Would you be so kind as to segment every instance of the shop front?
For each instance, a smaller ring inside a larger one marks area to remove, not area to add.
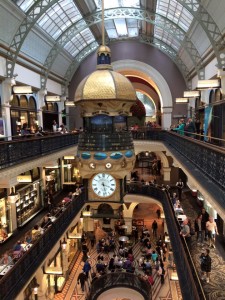
[[[8,200],[11,205],[12,219],[14,216],[17,222],[13,221],[13,231],[18,227],[22,227],[28,222],[37,214],[43,209],[43,186],[42,181],[40,175],[40,171],[38,167],[34,169],[26,172],[17,176],[17,180],[18,184],[14,186],[11,190],[11,194],[8,195]]]
[[[0,243],[2,243],[4,242],[11,236],[12,232],[11,216],[11,212],[10,205],[8,205],[6,191],[6,189],[0,189]]]

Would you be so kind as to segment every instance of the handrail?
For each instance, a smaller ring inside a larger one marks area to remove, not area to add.
[[[111,273],[101,276],[92,283],[90,291],[87,297],[87,300],[97,300],[98,296],[102,294],[105,291],[113,288],[120,287],[125,287],[138,291],[144,298],[144,300],[151,300],[152,298],[151,285],[146,281],[142,279],[138,276],[134,274],[125,272],[113,272],[115,273]]]
[[[24,286],[31,278],[48,254],[52,249],[59,239],[64,233],[74,218],[80,211],[85,203],[85,195],[86,194],[82,193],[66,206],[65,209],[52,225],[48,227],[42,236],[30,247],[13,267],[13,268],[6,273],[0,280],[0,300],[8,300],[15,299]]]
[[[180,237],[179,230],[173,211],[172,204],[167,190],[160,188],[160,186],[151,186],[143,185],[140,181],[140,185],[136,183],[134,184],[131,183],[128,185],[132,187],[132,194],[138,194],[147,196],[152,197],[156,199],[162,203],[163,209],[166,213],[165,212],[165,217],[171,244],[172,246],[174,258],[179,279],[183,300],[188,300],[192,299],[199,300],[205,299],[204,293],[201,287],[200,281],[196,282],[193,276],[193,272],[194,268],[190,263],[190,261],[188,261],[184,246]]]
[[[44,155],[56,152],[67,147],[76,145],[78,143],[78,139],[79,135],[74,133],[69,133],[67,134],[61,134],[39,137],[25,138],[21,140],[16,140],[4,142],[0,143],[0,169],[2,169],[13,166],[32,159],[41,157]]]

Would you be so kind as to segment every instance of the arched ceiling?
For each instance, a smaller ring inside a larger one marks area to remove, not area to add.
[[[211,59],[216,58],[218,68],[225,68],[225,41],[224,37],[225,27],[225,22],[220,20],[225,12],[224,0],[216,0],[217,5],[213,7],[214,0],[110,0],[105,0],[104,24],[107,44],[120,40],[134,39],[153,46],[167,54],[179,68],[187,82],[197,74],[199,79],[205,79],[205,65]],[[6,0],[6,2],[16,5],[20,14],[20,19],[15,26],[15,30],[12,35],[9,44],[7,67],[7,77],[13,77],[15,65],[21,54],[34,60],[40,65],[41,79],[41,87],[44,88],[49,74],[55,74],[67,85],[81,62],[87,55],[96,50],[101,41],[101,25],[102,21],[101,0]],[[37,44],[36,48],[32,47],[32,43]],[[221,8],[223,13],[219,19]]]

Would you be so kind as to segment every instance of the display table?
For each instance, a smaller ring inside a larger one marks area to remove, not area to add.
[[[4,276],[13,266],[14,265],[1,265],[0,268],[0,276]]]

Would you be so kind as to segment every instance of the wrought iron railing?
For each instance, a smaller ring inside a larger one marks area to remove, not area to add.
[[[4,141],[0,142],[0,169],[1,169],[13,166],[35,158],[35,159],[40,157],[44,155],[50,154],[66,148],[77,144],[79,135],[74,133],[70,133],[66,134],[61,134],[39,137],[33,137],[20,139],[6,142]]]
[[[132,137],[131,132],[127,131],[119,131],[121,132],[101,133],[103,132],[97,133],[92,133],[84,132],[79,135],[79,142],[78,149],[84,151],[111,151],[126,150],[133,149],[133,141]]]
[[[171,202],[167,191],[158,186],[147,186],[140,183],[130,183],[127,188],[128,192],[132,190],[132,194],[140,194],[155,198],[162,203],[163,209],[165,213],[165,219],[167,226],[171,244],[172,246],[175,263],[179,279],[180,286],[182,294],[183,300],[188,300],[193,299],[198,300],[202,300],[206,299],[199,279],[194,265],[190,257],[187,256],[190,254],[184,242],[180,236],[180,230],[179,225],[175,217]]]
[[[30,247],[13,267],[0,280],[0,300],[10,300],[15,299],[24,286],[30,279],[52,249],[59,239],[64,233],[76,215],[79,213],[85,202],[85,195],[82,193],[81,195],[77,196],[75,200],[69,203],[58,217],[51,226],[47,228],[43,235]]]
[[[111,273],[104,275],[100,277],[92,283],[90,291],[87,297],[87,300],[97,300],[99,295],[100,295],[105,291],[114,288],[120,287],[124,287],[132,289],[137,291],[143,296],[144,300],[152,300],[151,286],[148,282],[142,279],[138,276],[137,275],[125,272],[114,272],[116,273]],[[127,295],[128,297],[129,299],[129,295]]]
[[[163,140],[171,147],[175,149],[183,156],[193,163],[200,171],[222,188],[225,189],[225,148],[219,147],[206,142],[195,139],[170,132],[163,132]]]

